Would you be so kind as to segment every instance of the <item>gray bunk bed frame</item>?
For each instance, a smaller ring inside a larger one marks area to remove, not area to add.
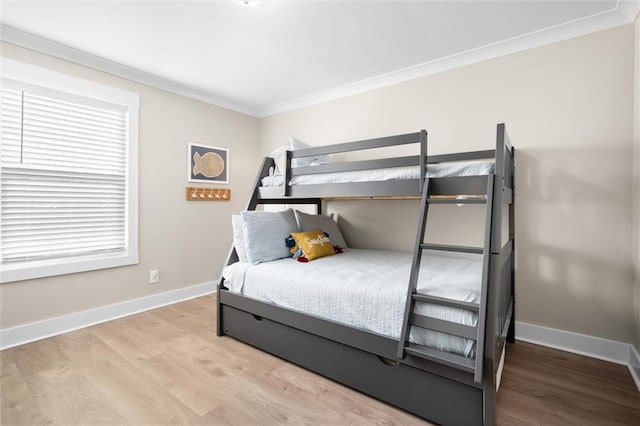
[[[217,309],[217,335],[232,337],[429,420],[448,425],[495,424],[498,371],[506,342],[515,342],[515,295],[514,291],[515,249],[514,218],[514,152],[503,124],[498,124],[495,150],[478,151],[432,156],[427,156],[427,131],[286,152],[285,186],[261,187],[261,181],[275,164],[269,156],[263,161],[247,210],[254,210],[259,204],[313,204],[321,214],[323,198],[420,198],[420,215],[403,328],[399,340],[268,303],[229,291],[221,278],[218,286]],[[480,304],[474,304],[417,294],[415,289],[421,254],[424,249],[483,253],[483,272]],[[461,203],[485,203],[487,207],[484,246],[480,248],[423,244],[428,206],[435,203]],[[411,180],[290,186],[286,184],[294,175],[405,166],[420,165],[422,179]],[[291,169],[291,159],[416,143],[420,144],[420,155],[378,160],[355,161]],[[475,359],[410,344],[407,338],[412,325],[470,338],[476,341]],[[426,178],[428,163],[483,159],[495,159],[494,174],[480,176]],[[414,314],[413,304],[415,299],[479,312],[477,326],[471,327]],[[508,236],[503,243],[502,226],[504,205],[508,206]],[[446,197],[458,194],[479,194],[484,196],[463,200]],[[239,261],[233,246],[226,265]]]

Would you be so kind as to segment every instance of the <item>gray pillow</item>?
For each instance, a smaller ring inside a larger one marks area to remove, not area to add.
[[[327,216],[321,215],[313,215],[304,213],[296,210],[295,214],[300,231],[303,232],[319,229],[327,233],[331,242],[335,245],[337,245],[344,249],[348,247],[341,232],[333,218],[333,213]]]
[[[292,232],[298,232],[298,228],[292,208],[281,212],[246,211],[240,212],[244,221],[244,238],[246,254],[249,262],[254,264],[289,257],[290,255],[289,249],[286,245],[285,240]]]

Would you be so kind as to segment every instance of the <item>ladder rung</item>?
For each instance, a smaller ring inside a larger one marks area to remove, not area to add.
[[[415,344],[411,344],[405,348],[405,352],[410,355],[447,365],[467,372],[473,373],[475,370],[475,359],[468,358],[455,354],[436,350],[423,346]]]
[[[483,248],[477,247],[462,246],[448,245],[436,244],[424,243],[419,245],[422,250],[423,249],[437,250],[441,251],[460,252],[482,254],[483,252]]]
[[[486,204],[486,198],[470,198],[466,199],[446,198],[436,198],[430,197],[427,201],[431,204]]]
[[[414,300],[452,307],[468,310],[475,312],[479,312],[479,305],[476,303],[467,302],[451,299],[428,295],[424,294],[414,293],[413,296]]]

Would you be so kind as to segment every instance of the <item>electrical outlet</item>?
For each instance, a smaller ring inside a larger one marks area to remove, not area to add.
[[[159,269],[155,268],[155,269],[150,270],[149,275],[149,282],[152,283],[158,283],[160,279],[160,273]]]

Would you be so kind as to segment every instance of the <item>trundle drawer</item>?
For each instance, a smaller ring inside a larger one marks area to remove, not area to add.
[[[384,359],[370,353],[312,334],[221,304],[223,333],[341,383],[418,415],[443,424],[462,424],[467,425],[482,424],[483,412],[483,397],[481,389],[471,387],[432,373]]]

